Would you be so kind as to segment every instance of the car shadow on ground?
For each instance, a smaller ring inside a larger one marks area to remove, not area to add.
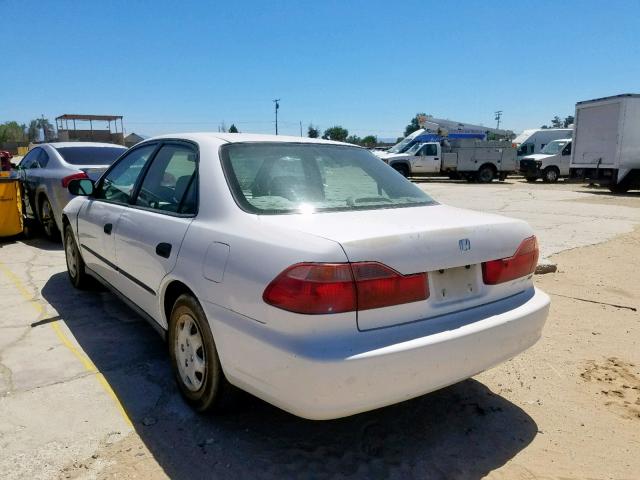
[[[478,182],[471,182],[466,180],[458,179],[449,179],[445,177],[409,177],[408,179],[414,183],[423,183],[427,184],[431,183],[442,184],[466,184],[475,185],[473,184],[482,185],[511,185],[518,182],[509,180],[501,181],[496,180],[486,184]]]
[[[0,238],[0,248],[11,244],[20,243],[42,250],[51,251],[59,251],[63,250],[63,245],[61,241],[55,242],[47,239],[41,236],[33,236],[27,237],[22,234],[16,236]]]
[[[585,187],[584,189],[576,191],[576,193],[585,193],[595,195],[606,196],[611,197],[634,198],[640,198],[640,191],[632,191],[624,193],[615,193],[611,192],[608,188],[596,187]]]
[[[250,477],[305,478],[480,478],[504,464],[530,443],[537,433],[537,425],[524,411],[475,380],[469,380],[401,404],[334,421],[308,421],[286,413],[248,394],[241,395],[234,410],[223,414],[196,414],[184,403],[174,383],[164,342],[154,330],[109,292],[73,290],[64,272],[52,276],[42,290],[42,295],[59,313],[84,351],[103,374],[117,395],[131,419],[140,438],[169,477],[179,479],[244,477],[251,471]]]

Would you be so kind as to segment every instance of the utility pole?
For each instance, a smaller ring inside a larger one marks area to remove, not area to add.
[[[280,99],[274,99],[273,101],[275,105],[275,134],[278,135],[278,115],[279,105]]]
[[[299,122],[300,128],[300,136],[303,137],[302,121],[301,123],[301,121]]]
[[[501,118],[503,111],[496,111],[495,114],[495,120],[497,121],[497,125],[496,129],[498,129],[500,128],[500,124]]]

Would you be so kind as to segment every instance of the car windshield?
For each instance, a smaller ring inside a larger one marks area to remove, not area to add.
[[[558,154],[562,149],[568,142],[566,141],[552,141],[544,147],[541,151],[542,154],[546,154],[553,155]]]
[[[388,153],[402,153],[406,151],[414,143],[414,139],[420,135],[425,131],[421,129],[409,135],[392,147],[388,149]]]
[[[414,145],[405,152],[406,154],[411,155],[416,155],[417,153],[423,145],[426,145],[423,143],[417,143]]]
[[[312,213],[317,212],[395,208],[436,204],[429,196],[365,149],[334,145],[281,143],[239,143],[226,145],[221,148],[222,164],[231,190],[236,201],[242,209],[251,213],[265,214]]]
[[[55,147],[66,163],[77,165],[101,165],[108,166],[112,164],[126,149],[122,147],[81,147]]]

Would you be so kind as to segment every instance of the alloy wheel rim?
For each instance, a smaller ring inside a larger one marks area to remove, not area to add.
[[[77,272],[77,259],[76,250],[73,244],[73,240],[70,235],[68,235],[65,244],[66,242],[65,250],[66,254],[66,258],[68,270],[71,276],[75,279]]]
[[[52,220],[51,209],[50,203],[46,200],[44,200],[42,208],[42,219],[43,227],[48,235],[50,235],[52,230],[51,224]]]
[[[189,391],[196,392],[203,386],[206,376],[206,359],[201,332],[192,316],[188,314],[183,314],[178,319],[176,325],[177,333],[174,347],[177,366],[179,374],[183,384]]]

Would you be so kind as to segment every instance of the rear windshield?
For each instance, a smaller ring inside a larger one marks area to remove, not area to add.
[[[126,151],[126,148],[110,147],[60,147],[56,149],[67,163],[75,165],[103,165],[107,166],[112,164],[120,155]]]
[[[428,205],[435,203],[429,196],[367,150],[354,147],[327,145],[283,143],[238,143],[221,146],[221,155],[224,171],[235,200],[242,209],[251,213],[266,214],[308,213],[330,211],[367,210]]]

